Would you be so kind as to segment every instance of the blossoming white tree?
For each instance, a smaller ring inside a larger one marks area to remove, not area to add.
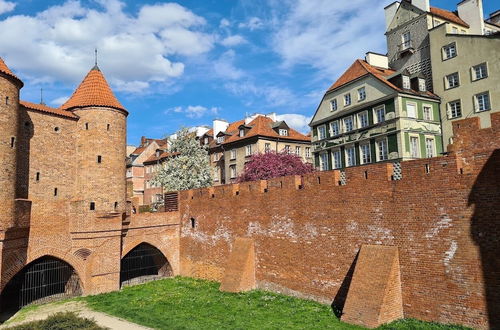
[[[165,192],[170,191],[186,190],[207,187],[211,185],[212,180],[207,149],[198,142],[194,133],[190,132],[186,127],[176,133],[176,138],[169,138],[170,152],[174,155],[168,158],[158,172],[153,180],[153,183],[161,185]]]

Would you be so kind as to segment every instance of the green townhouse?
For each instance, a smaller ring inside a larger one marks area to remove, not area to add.
[[[364,60],[357,59],[326,92],[311,121],[313,150],[316,167],[320,170],[329,170],[386,161],[400,161],[438,156],[443,151],[442,142],[439,105],[440,98],[426,90],[426,78],[420,74],[410,75],[407,71],[397,72],[388,68],[388,60],[386,56],[368,52]]]

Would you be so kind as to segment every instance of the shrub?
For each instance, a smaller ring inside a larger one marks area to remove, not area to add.
[[[61,312],[51,315],[47,319],[28,323],[9,328],[7,329],[14,330],[78,330],[103,330],[108,328],[98,326],[94,320],[89,319],[80,317],[75,314],[71,312]]]

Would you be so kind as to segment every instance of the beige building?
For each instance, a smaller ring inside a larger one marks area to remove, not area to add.
[[[302,134],[291,128],[283,121],[277,121],[275,114],[266,115],[256,114],[245,119],[231,123],[221,120],[214,120],[212,129],[205,133],[200,139],[202,145],[208,146],[209,150],[210,164],[212,168],[214,185],[224,184],[234,182],[243,171],[246,164],[254,153],[277,152],[290,152],[302,157],[304,162],[313,163],[310,137]]]
[[[490,119],[490,112],[500,111],[500,33],[492,33],[481,35],[449,33],[450,29],[446,23],[430,30],[431,59],[432,63],[434,92],[441,97],[441,113],[444,148],[452,142],[452,121],[472,117],[479,117],[483,128],[491,126]]]

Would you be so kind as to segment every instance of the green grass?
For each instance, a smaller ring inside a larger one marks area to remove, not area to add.
[[[92,320],[85,318],[80,317],[73,313],[69,312],[63,313],[57,313],[50,316],[45,320],[29,322],[18,326],[7,328],[10,330],[78,330],[103,330],[108,329],[99,326]]]
[[[120,291],[88,297],[80,298],[87,302],[90,308],[126,319],[133,322],[158,329],[340,329],[362,329],[362,328],[340,322],[334,315],[330,306],[320,304],[316,302],[258,290],[245,293],[227,293],[218,291],[219,283],[189,278],[176,277],[125,288]],[[404,320],[381,327],[381,329],[466,329],[459,327],[447,326],[411,320]]]

